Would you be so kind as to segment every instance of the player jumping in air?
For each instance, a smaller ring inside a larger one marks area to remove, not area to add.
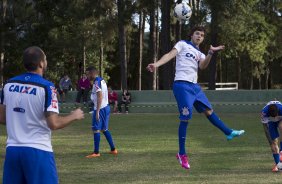
[[[212,110],[212,107],[207,98],[201,89],[200,85],[197,83],[198,73],[198,68],[203,69],[207,67],[210,62],[212,55],[216,52],[224,49],[224,46],[220,46],[216,47],[211,46],[207,56],[204,55],[199,49],[199,45],[204,41],[205,31],[204,27],[194,27],[192,30],[190,35],[191,41],[184,41],[184,40],[177,42],[171,51],[164,55],[161,59],[154,63],[149,64],[147,68],[151,73],[157,68],[172,60],[176,56],[176,69],[174,82],[173,87],[173,92],[177,102],[178,108],[180,115],[179,117],[180,121],[178,133],[179,141],[179,152],[176,156],[180,163],[183,168],[188,169],[190,168],[187,155],[185,150],[186,132],[188,124],[188,120],[192,118],[192,111],[193,105],[199,113],[204,113],[208,119],[211,123],[222,131],[226,136],[227,140],[230,140],[236,137],[241,135],[246,131],[242,130],[233,130],[227,127]]]
[[[279,171],[277,167],[277,163],[282,162],[282,140],[280,140],[280,150],[278,145],[279,139],[279,135],[278,128],[281,134],[282,130],[282,106],[281,102],[277,101],[271,101],[267,103],[267,105],[262,109],[261,116],[261,121],[263,124],[265,134],[269,142],[272,151],[275,164],[272,170],[274,172],[275,172]]]
[[[103,78],[99,77],[98,74],[98,70],[93,67],[89,67],[87,70],[89,79],[92,80],[94,79],[93,87],[91,95],[91,100],[93,101],[94,105],[94,109],[92,121],[92,128],[94,136],[94,152],[86,157],[89,158],[99,157],[100,155],[99,151],[100,139],[100,132],[102,131],[106,138],[109,144],[111,149],[110,154],[116,155],[118,154],[117,149],[116,150],[110,131],[108,130],[108,126],[110,115],[110,107],[108,103],[108,92],[107,85]]]

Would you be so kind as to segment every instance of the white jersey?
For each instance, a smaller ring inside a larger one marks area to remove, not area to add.
[[[52,152],[51,139],[51,131],[47,124],[45,116],[45,112],[49,111],[59,113],[58,104],[56,93],[56,90],[53,84],[45,79],[39,75],[32,73],[26,73],[19,76],[13,78],[8,81],[4,86],[1,97],[1,104],[5,105],[6,109],[6,125],[8,137],[7,140],[7,147],[11,146],[15,146],[30,147],[46,151]]]
[[[93,101],[94,105],[94,110],[98,109],[97,108],[97,92],[100,92],[101,90],[103,98],[102,101],[100,109],[101,109],[107,106],[108,104],[108,92],[107,85],[103,78],[99,77],[96,77],[94,81],[94,82],[91,95],[91,100]]]
[[[262,109],[261,114],[261,121],[262,123],[277,122],[282,121],[282,106],[281,102],[277,101],[272,101],[268,102],[266,106]],[[272,117],[270,116],[268,111],[269,107],[269,105],[273,105],[271,104],[276,104],[276,105],[278,109],[278,116],[274,117]]]
[[[182,40],[182,41],[177,42],[175,46],[174,47],[178,52],[176,56],[176,62],[175,81],[178,80],[188,81],[193,83],[197,83],[198,75],[198,69],[200,60],[201,60],[205,59],[205,55],[192,43],[187,41]]]

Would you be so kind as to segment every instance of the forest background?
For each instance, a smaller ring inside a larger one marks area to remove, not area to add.
[[[100,71],[100,75],[107,80],[109,85],[114,89],[145,90],[153,90],[172,89],[175,62],[170,62],[153,73],[146,72],[146,66],[150,63],[155,61],[171,49],[176,42],[183,39],[188,39],[189,32],[194,25],[204,25],[207,30],[205,40],[200,49],[205,54],[211,44],[215,46],[223,44],[227,47],[224,51],[214,55],[208,69],[199,72],[199,82],[208,82],[210,90],[215,89],[215,82],[238,82],[240,89],[282,89],[282,0],[185,0],[192,8],[193,13],[189,22],[183,23],[178,22],[173,16],[173,9],[176,3],[172,0],[37,0],[0,0],[0,84],[4,83],[7,79],[24,71],[22,64],[22,54],[24,49],[32,45],[40,46],[46,52],[48,63],[48,71],[45,77],[56,83],[64,74],[68,74],[73,82],[77,81],[88,66],[95,65]]]

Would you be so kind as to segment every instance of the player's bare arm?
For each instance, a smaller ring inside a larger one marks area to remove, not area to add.
[[[79,120],[84,118],[84,114],[82,110],[79,108],[70,113],[69,115],[65,116],[61,116],[57,113],[53,112],[46,112],[45,115],[47,122],[48,126],[51,130],[55,130],[63,128],[70,124],[72,121]]]
[[[154,63],[151,63],[146,67],[148,71],[152,72],[157,68],[160,66],[161,66],[172,60],[177,54],[177,49],[173,48],[171,51],[164,55],[163,55],[161,59]]]
[[[96,116],[96,120],[99,121],[100,117],[99,119],[99,114],[102,102],[103,98],[103,96],[102,91],[98,91],[97,94],[97,103]]]
[[[202,70],[206,68],[207,68],[207,67],[209,64],[213,54],[218,51],[222,50],[226,47],[223,45],[221,45],[217,47],[213,47],[211,44],[208,54],[205,59],[200,61],[199,66],[200,69]]]
[[[264,128],[265,135],[270,145],[272,144],[272,140],[269,133],[268,124],[264,123],[262,124],[263,126],[263,130]]]
[[[6,109],[5,105],[0,105],[0,123],[2,124],[6,124]]]

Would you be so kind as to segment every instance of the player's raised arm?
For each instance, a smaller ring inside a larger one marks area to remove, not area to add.
[[[200,60],[199,67],[201,70],[206,69],[209,64],[213,54],[218,51],[222,50],[226,47],[223,45],[221,45],[217,47],[214,47],[211,45],[207,55],[204,60]]]
[[[146,67],[148,71],[152,72],[157,68],[160,66],[161,66],[170,61],[176,56],[178,51],[176,50],[178,49],[173,48],[171,51],[166,54],[162,56],[163,57],[156,62],[155,63],[151,63]]]

